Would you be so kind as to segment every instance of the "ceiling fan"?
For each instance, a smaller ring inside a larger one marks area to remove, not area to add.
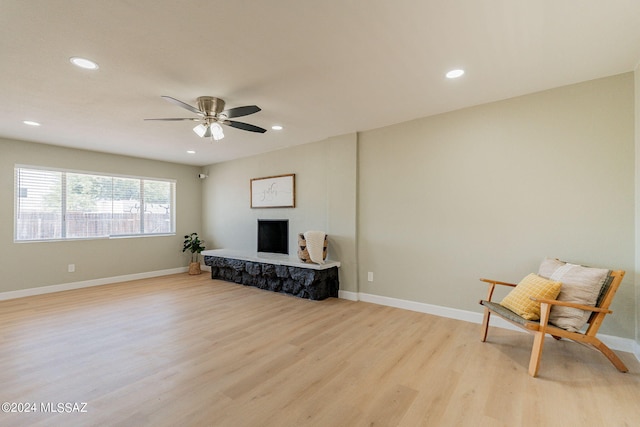
[[[240,117],[256,113],[262,110],[258,106],[254,105],[238,107],[224,110],[225,101],[219,98],[208,96],[202,96],[197,98],[197,108],[169,96],[161,96],[166,100],[187,110],[197,115],[199,117],[187,118],[171,118],[145,119],[146,120],[171,121],[180,121],[187,120],[201,122],[192,130],[201,137],[210,137],[215,140],[219,140],[224,137],[223,130],[220,124],[243,130],[260,133],[266,132],[266,129],[253,125],[247,123],[230,120],[231,118]]]

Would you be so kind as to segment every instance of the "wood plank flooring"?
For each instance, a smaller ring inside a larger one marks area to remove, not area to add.
[[[311,301],[211,279],[205,274],[199,276],[175,275],[5,301],[0,301],[0,402],[35,403],[36,413],[0,413],[0,426],[449,426],[640,426],[640,365],[633,355],[618,352],[631,371],[622,375],[598,352],[568,341],[546,343],[538,379],[526,374],[532,339],[531,335],[491,327],[487,343],[479,342],[480,325],[372,304],[335,299]],[[85,412],[42,412],[60,403],[86,403]]]

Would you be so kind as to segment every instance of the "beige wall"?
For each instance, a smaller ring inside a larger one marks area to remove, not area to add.
[[[488,277],[516,282],[536,269],[542,257],[549,256],[589,265],[624,269],[629,272],[613,305],[614,315],[604,323],[601,332],[628,338],[635,336],[634,137],[634,76],[628,73],[360,133],[358,145],[358,228],[359,292],[480,312],[477,302],[487,291],[477,278]],[[367,282],[367,272],[374,272],[374,282]]]
[[[197,176],[201,169],[195,167],[65,148],[27,142],[0,139],[0,198],[0,259],[2,272],[0,286],[0,292],[26,289],[138,273],[143,273],[187,266],[188,260],[181,252],[183,235],[192,231],[198,231],[201,223],[201,183]],[[32,165],[129,175],[176,179],[177,206],[176,217],[177,234],[173,236],[51,242],[13,243],[14,185],[14,168],[16,164]],[[75,273],[68,273],[67,268],[72,262],[76,267]]]
[[[329,259],[340,260],[340,290],[356,291],[356,165],[357,143],[355,133],[332,138],[327,140],[251,157],[212,165],[204,169],[209,176],[204,182],[203,201],[203,229],[208,249],[222,248],[256,252],[257,228],[257,219],[289,219],[289,250],[292,255],[296,253],[297,233],[312,230],[325,231],[329,236]],[[250,178],[296,173],[296,208],[250,209]]]
[[[635,276],[636,295],[635,293],[636,309],[636,356],[640,359],[640,62],[635,70],[634,76],[635,80],[634,92],[635,96],[635,152],[635,198],[636,206],[635,210],[636,226],[635,230],[636,236],[636,265]]]

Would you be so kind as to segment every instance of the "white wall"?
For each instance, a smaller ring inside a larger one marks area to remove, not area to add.
[[[247,158],[212,165],[202,169],[210,176],[204,181],[203,198],[203,230],[208,249],[221,248],[256,252],[257,219],[289,219],[289,254],[296,254],[297,233],[313,230],[325,231],[329,236],[329,259],[341,261],[340,276],[340,290],[355,291],[357,286],[356,249],[356,166],[357,142],[355,133]],[[250,209],[250,179],[295,173],[296,208]]]
[[[360,133],[358,145],[358,230],[359,292],[480,312],[477,302],[487,291],[477,278],[488,277],[516,282],[534,270],[545,255],[574,262],[626,270],[628,274],[612,307],[615,312],[601,327],[602,333],[633,338],[636,330],[634,210],[634,81],[632,73],[618,75]],[[368,271],[374,272],[374,282],[367,282]]]
[[[105,278],[177,268],[187,265],[188,259],[181,253],[183,235],[189,232],[198,231],[201,224],[201,183],[197,176],[201,168],[163,162],[126,157],[13,140],[0,139],[0,203],[0,268],[1,272],[0,292],[12,291]],[[175,236],[164,236],[133,238],[47,242],[13,243],[14,189],[14,168],[15,164],[20,164],[129,175],[176,179],[177,204],[176,219],[177,232]],[[70,274],[66,268],[72,263],[76,265],[76,271]]]

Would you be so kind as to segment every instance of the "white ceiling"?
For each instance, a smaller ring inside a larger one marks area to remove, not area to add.
[[[640,59],[640,0],[217,0],[2,0],[0,4],[0,137],[197,165],[204,165],[378,127],[564,85],[632,71]],[[236,119],[270,129],[264,135],[225,127],[225,139],[213,143],[192,133],[193,122],[148,122],[143,118],[188,117],[191,113],[163,100],[160,95],[167,95],[194,105],[197,96],[208,95],[225,99],[228,108],[255,104],[263,108],[260,113]],[[100,69],[93,72],[73,67],[68,60],[74,55],[96,60]],[[467,74],[458,80],[447,80],[443,74],[453,68],[464,68]],[[40,121],[41,127],[25,126],[22,120]],[[272,123],[284,125],[283,131],[270,131]]]

